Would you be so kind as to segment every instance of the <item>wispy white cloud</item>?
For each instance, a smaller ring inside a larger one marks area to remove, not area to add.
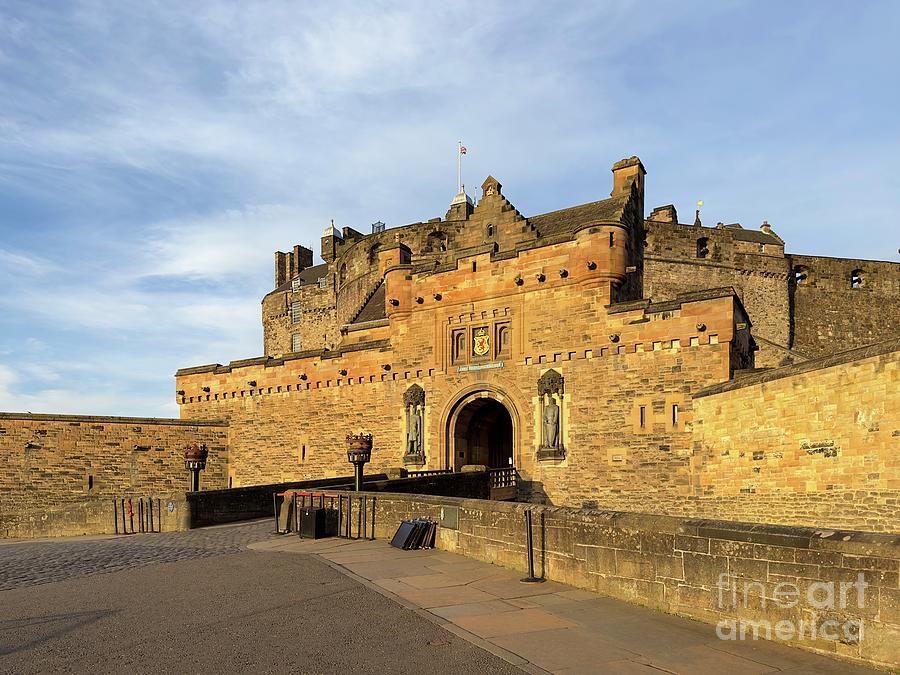
[[[463,174],[470,190],[491,172],[523,213],[536,213],[602,197],[609,192],[609,166],[623,155],[640,154],[649,168],[648,205],[675,202],[687,214],[698,197],[707,200],[707,219],[757,224],[767,217],[795,251],[897,258],[893,216],[900,207],[896,161],[900,148],[890,67],[900,56],[888,28],[900,12],[887,6],[816,13],[787,6],[772,23],[770,9],[747,2],[622,3],[458,2],[447,5],[355,2],[139,3],[82,0],[51,8],[40,3],[0,3],[0,362],[7,375],[0,408],[71,406],[141,414],[171,405],[172,374],[177,367],[260,353],[259,298],[272,287],[272,251],[301,243],[315,247],[328,219],[363,229],[378,219],[396,225],[442,215],[455,189],[455,140],[469,146]],[[865,221],[867,236],[846,239],[846,225]]]

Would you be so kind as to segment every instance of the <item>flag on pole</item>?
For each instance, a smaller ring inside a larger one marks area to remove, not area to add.
[[[465,146],[460,146],[459,148],[459,152],[462,156],[463,155],[467,154],[467,150]]]

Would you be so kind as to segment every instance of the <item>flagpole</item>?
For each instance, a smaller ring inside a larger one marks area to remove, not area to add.
[[[458,194],[462,192],[461,175],[461,141],[458,141],[457,157],[458,173]]]

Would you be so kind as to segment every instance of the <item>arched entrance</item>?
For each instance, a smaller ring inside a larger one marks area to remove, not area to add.
[[[513,453],[514,441],[513,422],[507,407],[494,398],[480,397],[466,402],[450,420],[451,425],[450,434],[452,458],[451,465],[456,472],[464,465],[469,464],[487,465],[492,468],[507,467],[513,464]]]

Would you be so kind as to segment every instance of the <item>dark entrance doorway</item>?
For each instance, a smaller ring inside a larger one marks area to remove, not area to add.
[[[513,427],[510,415],[506,407],[498,401],[491,398],[478,398],[465,405],[458,414],[453,432],[453,467],[457,472],[462,465],[471,464],[486,465],[491,468],[507,467],[512,465],[513,451]]]

